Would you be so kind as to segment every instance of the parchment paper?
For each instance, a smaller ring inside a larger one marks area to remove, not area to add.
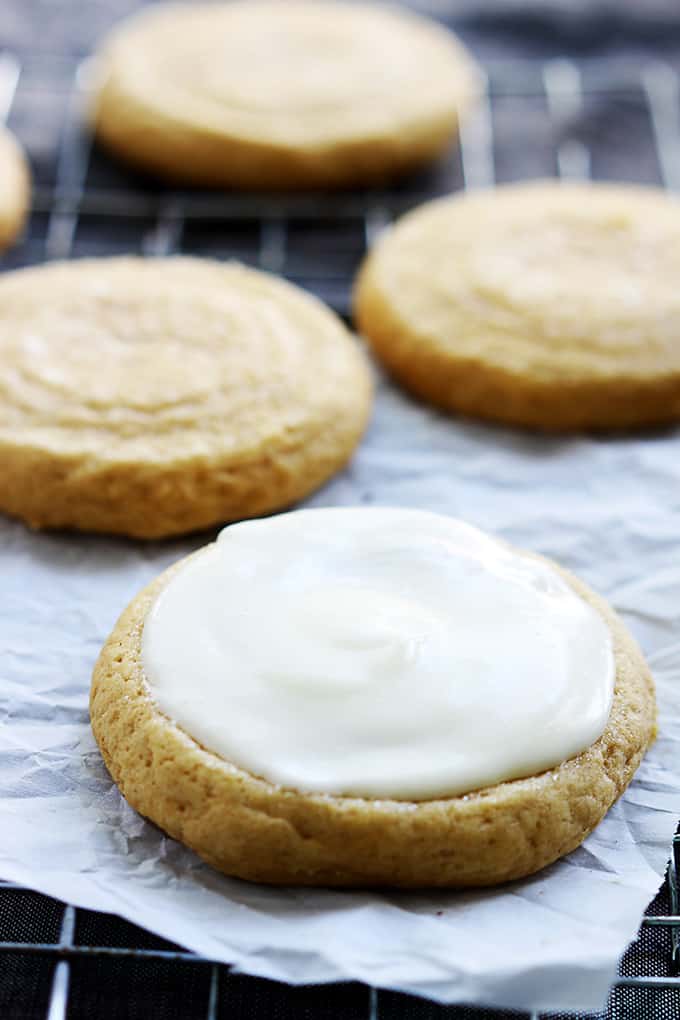
[[[129,809],[110,781],[89,730],[87,703],[91,667],[116,617],[136,591],[172,561],[210,539],[210,534],[176,542],[147,544],[84,536],[31,533],[19,523],[0,519],[1,612],[0,617],[0,875],[85,907],[115,912],[185,946],[250,973],[297,983],[356,979],[449,1002],[463,1001],[529,1008],[595,1008],[602,1005],[618,961],[662,879],[680,806],[680,435],[672,432],[627,438],[548,438],[440,417],[382,384],[371,430],[350,468],[309,502],[318,505],[373,503],[421,507],[462,517],[513,542],[559,559],[612,601],[642,644],[658,681],[661,734],[630,789],[581,849],[537,876],[493,892],[418,894],[275,890],[223,878]]]

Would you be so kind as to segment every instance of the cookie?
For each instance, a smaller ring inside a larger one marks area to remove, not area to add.
[[[680,249],[680,203],[656,189],[622,185],[533,182],[443,198],[413,210],[382,236],[362,267],[355,292],[355,313],[358,326],[388,370],[414,394],[454,412],[532,428],[550,430],[613,429],[669,423],[680,419],[680,298],[675,279]]]
[[[655,689],[641,653],[613,611],[580,581],[547,560],[522,554],[459,524],[447,549],[440,524],[404,519],[396,530],[389,510],[361,532],[346,528],[344,514],[367,516],[372,510],[303,511],[227,528],[218,541],[174,565],[138,595],[121,615],[94,668],[90,705],[92,726],[109,772],[130,804],[225,874],[272,884],[343,886],[462,887],[490,885],[530,874],[577,847],[628,785],[655,733]],[[419,595],[458,542],[466,586],[453,589],[457,610],[434,621],[435,633],[483,650],[480,656],[447,662],[433,684],[426,607]],[[566,631],[556,634],[541,616],[517,620],[528,644],[519,649],[526,665],[517,671],[514,591],[523,582],[523,599],[563,600]],[[499,554],[499,576],[510,592],[502,612],[488,606],[476,587],[479,574],[464,561],[470,541],[480,543],[482,566]],[[469,775],[469,763],[478,777],[500,766],[505,775],[528,769],[526,754],[543,755],[548,747],[551,766],[479,787]],[[383,577],[378,611],[365,611],[377,588],[367,584],[360,563]],[[565,647],[572,685],[548,661],[560,641]],[[213,702],[203,702],[206,666],[215,660]],[[489,670],[501,680],[501,701],[485,699]],[[431,530],[413,566],[402,548]],[[361,795],[332,792],[337,785],[374,790]],[[562,760],[575,726],[579,750]],[[457,775],[457,793],[446,795],[440,785]],[[229,756],[214,749],[223,740],[239,749]],[[231,608],[230,591],[237,593],[239,619]],[[408,612],[393,608],[400,599],[411,600]],[[215,587],[215,563],[226,580]],[[537,575],[521,582],[525,569]],[[571,626],[583,633],[572,641]],[[526,707],[512,707],[516,695]]]
[[[345,464],[366,426],[371,400],[371,375],[358,344],[332,312],[314,298],[282,280],[241,266],[188,258],[147,259],[124,257],[59,263],[7,273],[0,282],[0,509],[37,527],[72,528],[154,539],[283,508],[313,491]]]
[[[146,171],[176,182],[205,186],[259,189],[331,188],[384,181],[438,156],[447,147],[456,131],[459,116],[479,89],[477,68],[456,38],[444,28],[406,11],[380,6],[299,0],[283,3],[266,0],[237,0],[231,3],[155,6],[118,26],[99,53],[100,81],[91,116],[99,139],[115,153]]]
[[[28,211],[30,199],[30,177],[27,164],[22,151],[14,137],[5,129],[0,126],[0,250],[9,246],[22,231]]]

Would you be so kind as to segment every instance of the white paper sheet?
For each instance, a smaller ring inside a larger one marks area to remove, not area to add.
[[[354,979],[452,1002],[488,1003],[527,1008],[596,1008],[603,1003],[620,954],[635,935],[642,912],[662,880],[680,804],[680,434],[673,432],[628,438],[548,438],[440,417],[382,384],[371,430],[350,468],[309,502],[318,505],[372,503],[415,506],[455,515],[561,561],[611,600],[641,642],[658,682],[661,734],[630,789],[581,849],[539,875],[497,891],[417,894],[275,890],[223,878],[128,808],[109,779],[89,729],[87,703],[91,666],[118,614],[136,592],[167,565],[211,537],[151,544],[84,536],[29,533],[21,524],[0,519],[1,612],[0,617],[0,875],[85,907],[115,912],[187,947],[246,972],[297,983]]]

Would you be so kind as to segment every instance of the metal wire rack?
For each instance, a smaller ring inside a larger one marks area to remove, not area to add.
[[[656,61],[617,74],[571,60],[504,62],[490,66],[485,100],[463,127],[459,146],[437,167],[397,187],[379,191],[288,196],[211,194],[161,189],[125,171],[95,149],[83,122],[92,70],[89,63],[59,56],[21,57],[0,53],[0,121],[7,120],[22,138],[31,155],[36,185],[31,220],[21,244],[3,258],[4,268],[58,258],[134,251],[157,255],[177,252],[235,258],[284,275],[316,293],[344,316],[348,316],[351,281],[360,259],[382,228],[400,213],[435,194],[525,177],[552,176],[575,179],[611,176],[611,152],[626,145],[630,177],[680,190],[680,77],[670,65]],[[232,974],[226,967],[184,951],[121,920],[62,904],[12,883],[0,882],[0,1016],[13,1020],[133,1017],[231,1018],[260,1016],[355,1020],[387,1020],[394,1017],[486,1020],[510,1014],[465,1007],[443,1007],[357,984],[297,989]],[[678,878],[680,835],[675,840],[666,883],[645,917],[638,945],[625,956],[604,1018],[667,1018],[680,1016],[680,905]],[[621,117],[626,119],[626,131],[616,133]]]

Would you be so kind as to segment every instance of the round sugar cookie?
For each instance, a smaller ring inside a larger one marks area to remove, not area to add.
[[[455,196],[431,202],[409,213],[381,237],[362,267],[354,295],[357,324],[389,371],[411,391],[445,409],[502,422],[546,430],[610,429],[669,423],[680,418],[680,297],[675,274],[680,268],[680,203],[659,190],[625,185],[533,182]]]
[[[98,138],[115,153],[146,170],[174,181],[205,186],[269,189],[349,186],[386,180],[440,155],[455,133],[459,116],[479,89],[476,66],[456,38],[444,28],[407,11],[383,6],[306,0],[236,0],[230,3],[155,6],[118,26],[103,44],[100,53],[100,82],[92,114]]]
[[[7,273],[0,281],[0,509],[37,527],[72,528],[150,538],[169,536],[281,508],[309,494],[345,464],[364,430],[371,404],[371,375],[358,344],[337,317],[318,300],[280,279],[242,266],[182,257],[151,259],[123,257],[58,263]]]
[[[426,797],[331,793],[333,768],[381,784],[393,784],[393,762],[407,784],[417,767],[430,768],[419,718],[430,719],[433,752],[458,767],[467,730],[457,740],[458,709],[427,705],[433,688],[417,684],[418,698],[404,717],[392,683],[393,666],[407,685],[425,645],[404,643],[391,604],[406,596],[418,625],[424,605],[416,596],[446,551],[436,537],[421,557],[417,583],[405,593],[396,572],[378,613],[366,614],[365,599],[374,589],[359,589],[361,561],[389,576],[401,562],[400,544],[381,524],[356,564],[352,539],[341,556],[342,515],[371,513],[364,509],[303,511],[226,528],[219,540],[174,565],[139,594],[121,615],[94,668],[90,703],[92,727],[110,774],[132,806],[223,872],[246,879],[276,884],[343,886],[464,887],[494,884],[528,875],[577,847],[628,785],[655,733],[654,685],[639,649],[611,609],[582,583],[551,562],[502,545],[509,556],[519,556],[552,579],[531,588],[535,599],[553,600],[560,589],[572,606],[564,620],[587,617],[606,641],[609,699],[600,703],[596,740],[551,767],[456,793]],[[472,657],[454,660],[445,687],[480,731],[480,742],[471,744],[483,768],[500,743],[485,726],[495,705],[507,742],[524,748],[524,730],[533,728],[521,709],[512,710],[524,729],[518,735],[500,707],[474,692],[487,681]],[[548,730],[563,740],[560,711],[582,718],[571,688],[540,669],[555,633],[532,654]],[[496,671],[510,670],[501,689],[522,680],[508,666],[509,617],[492,611],[485,622],[483,599],[472,630],[495,636],[484,644]],[[245,765],[241,754],[216,753],[212,739],[245,747],[255,739],[265,751],[267,766]],[[190,590],[190,605],[174,625],[167,599],[191,574],[203,587]],[[158,622],[164,616],[173,640],[164,644],[165,668],[174,671],[174,688],[158,686]],[[219,549],[232,558],[237,533],[242,560],[226,559],[226,582],[217,586],[204,571]],[[383,691],[387,724],[363,705],[367,685]],[[291,699],[318,720],[328,711],[321,737],[295,713],[283,710]],[[313,784],[282,782],[282,768],[306,769],[311,759]],[[241,708],[261,688],[267,701],[244,728]],[[205,662],[216,664],[213,705],[204,701]],[[353,592],[338,613],[324,614],[349,579]],[[330,572],[310,595],[308,586],[322,556]],[[290,628],[287,620],[306,597],[306,625]],[[261,641],[253,643],[248,634],[255,618],[262,619]],[[447,635],[461,620],[445,614],[440,621]],[[289,537],[285,518],[300,518],[297,534]],[[269,542],[277,528],[283,528],[272,560]],[[540,643],[542,622],[537,617],[528,624]],[[592,680],[577,670],[580,687],[588,693]],[[265,571],[262,605],[256,590],[261,568]],[[319,641],[329,640],[333,654],[319,654]],[[321,513],[328,517],[326,530],[310,518]],[[308,744],[321,746],[321,761],[310,755]],[[422,520],[416,532],[406,523],[409,536],[428,530]],[[222,659],[214,650],[223,641],[228,654]],[[349,745],[342,743],[347,725],[354,736]],[[350,660],[363,662],[359,669],[343,670]],[[377,718],[383,739],[372,742]],[[297,729],[307,730],[307,742],[297,740]],[[567,636],[563,640],[570,655],[575,646]],[[285,620],[267,608],[281,606]],[[281,569],[281,549],[290,561]]]
[[[22,230],[29,207],[30,195],[30,175],[24,154],[14,137],[0,125],[0,251],[10,245]]]

